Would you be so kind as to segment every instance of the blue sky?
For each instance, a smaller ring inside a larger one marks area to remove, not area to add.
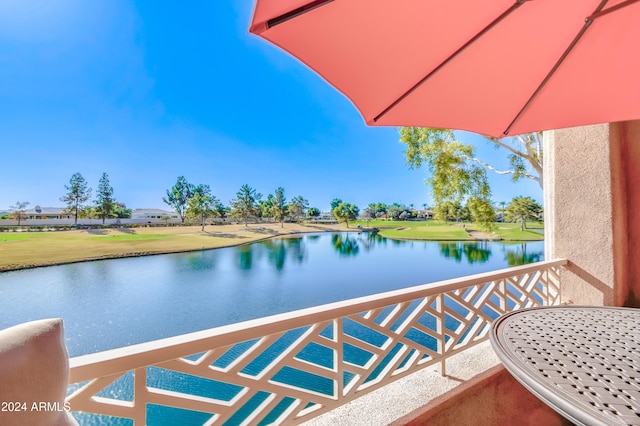
[[[161,198],[181,174],[194,184],[209,184],[217,197],[226,205],[245,182],[266,196],[281,185],[289,199],[300,194],[314,206],[326,211],[332,198],[340,198],[364,208],[369,202],[416,204],[431,203],[429,188],[423,184],[428,170],[410,170],[404,162],[403,148],[395,128],[367,127],[353,104],[318,76],[281,50],[248,33],[253,3],[247,0],[175,2],[171,1],[83,0],[2,0],[0,10],[0,211],[22,200],[43,206],[59,206],[72,173],[80,172],[94,189],[102,172],[108,173],[117,200],[132,208],[167,208]],[[508,201],[516,195],[530,195],[542,203],[542,193],[536,182],[512,183],[508,177],[490,174],[494,201]],[[476,143],[483,158],[496,157],[496,165],[506,165],[506,158],[475,134],[459,133],[460,140]]]

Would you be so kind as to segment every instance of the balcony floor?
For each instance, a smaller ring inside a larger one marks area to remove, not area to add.
[[[391,423],[423,406],[428,402],[492,367],[501,363],[487,341],[449,358],[446,364],[446,377],[440,376],[439,367],[429,367],[407,376],[309,421],[303,424],[307,426],[335,425],[348,426],[373,425],[377,426]]]

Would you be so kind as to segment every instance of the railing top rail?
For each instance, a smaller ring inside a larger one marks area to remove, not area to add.
[[[567,259],[555,259],[536,263],[415,286],[298,310],[186,334],[76,357],[70,359],[70,383],[74,383],[150,365],[204,351],[216,347],[258,338],[268,335],[366,311],[375,308],[382,307],[448,292],[454,290],[544,269],[566,265]]]

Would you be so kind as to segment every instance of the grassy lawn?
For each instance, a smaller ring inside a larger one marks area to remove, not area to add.
[[[10,233],[12,234],[6,233],[8,234],[0,234],[0,243],[5,242],[20,241],[25,240],[31,238],[33,238],[33,234],[26,234]]]
[[[520,232],[520,224],[512,223],[499,223],[495,232],[498,237],[505,240],[529,241],[536,240],[544,240],[544,232],[533,231],[535,230],[544,231],[543,223],[533,222],[528,222],[526,230]]]
[[[161,234],[143,234],[131,233],[133,234],[128,234],[112,235],[114,234],[107,235],[103,235],[92,237],[92,240],[99,240],[108,239],[112,241],[129,241],[146,240],[150,240],[168,238],[175,238],[177,235]]]
[[[345,225],[287,224],[283,228],[278,224],[261,224],[251,225],[247,228],[241,225],[206,226],[204,233],[199,226],[105,229],[40,232],[0,232],[0,271],[19,269],[26,267],[50,265],[78,261],[217,248],[247,243],[271,237],[306,232],[339,231],[357,231],[357,225],[379,228],[381,235],[389,238],[411,240],[475,240],[466,231],[478,230],[471,224],[447,223],[433,221],[375,221],[351,223],[348,229]],[[520,231],[517,223],[496,224],[496,233],[489,238],[516,241],[543,240],[543,233],[530,230]],[[528,227],[542,229],[542,224],[532,222]]]
[[[251,225],[247,228],[241,225],[207,226],[204,233],[199,226],[140,228],[101,229],[43,232],[8,232],[0,233],[0,271],[18,269],[26,267],[50,265],[78,261],[186,251],[216,248],[236,245],[255,241],[275,236],[307,232],[318,232],[330,230],[341,231],[346,230],[345,225],[318,225],[308,226],[296,224],[286,224],[283,228],[278,224]]]
[[[463,229],[463,224],[459,223],[447,223],[436,221],[394,221],[372,220],[368,222],[356,222],[364,227],[374,227],[380,229],[380,235],[391,238],[404,239],[439,240],[471,240],[475,239],[464,230],[473,231],[481,231],[478,227],[470,223],[465,223]],[[520,225],[516,223],[496,223],[496,228],[493,235],[489,235],[490,238],[505,240],[531,241],[544,239],[544,233],[528,229],[524,231],[520,231]],[[527,223],[527,228],[543,230],[543,224],[536,222]]]
[[[461,224],[446,224],[442,222],[429,221],[423,222],[396,222],[395,227],[384,228],[380,227],[380,235],[390,238],[407,239],[432,240],[469,240],[473,238],[466,233]]]

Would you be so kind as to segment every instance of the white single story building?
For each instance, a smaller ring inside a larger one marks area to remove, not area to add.
[[[71,219],[74,217],[72,213],[67,212],[66,208],[56,207],[43,207],[36,205],[33,209],[25,210],[23,218],[27,220],[44,220]]]
[[[166,217],[170,220],[180,219],[179,215],[175,212],[168,211],[160,209],[146,209],[145,208],[132,210],[131,219],[135,219],[150,220],[154,221],[161,220]]]

